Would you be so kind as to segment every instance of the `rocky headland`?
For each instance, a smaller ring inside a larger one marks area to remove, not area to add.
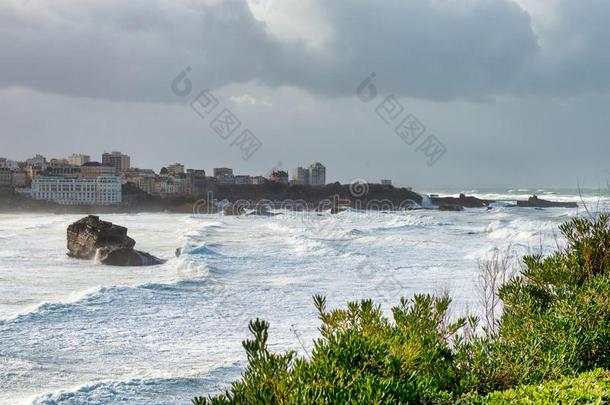
[[[434,196],[430,197],[432,203],[436,206],[441,210],[452,211],[459,211],[465,208],[485,208],[496,201],[480,199],[476,197],[472,196],[467,196],[464,194],[460,194],[459,197],[442,197]]]
[[[431,195],[429,198],[410,189],[371,183],[363,185],[359,188],[346,184],[334,183],[323,186],[309,186],[270,183],[258,185],[238,185],[220,184],[212,186],[204,195],[194,196],[154,196],[127,184],[123,189],[123,203],[119,205],[103,206],[68,206],[45,201],[37,201],[13,192],[0,192],[0,212],[51,212],[59,214],[75,213],[86,214],[157,212],[195,214],[211,214],[222,212],[228,215],[258,215],[271,216],[270,209],[306,210],[340,212],[348,208],[366,210],[436,209],[447,211],[460,211],[466,208],[490,208],[494,201],[461,194],[457,197]],[[526,201],[517,201],[510,206],[545,208],[555,207],[570,208],[578,207],[577,202],[559,202],[543,200],[534,195]]]

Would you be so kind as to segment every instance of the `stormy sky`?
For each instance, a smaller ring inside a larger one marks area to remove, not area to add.
[[[327,165],[327,181],[392,179],[398,185],[478,187],[605,187],[609,175],[610,81],[610,2],[601,0],[94,0],[3,0],[0,4],[0,156],[22,160],[38,152],[48,157],[63,157],[73,153],[87,153],[99,160],[103,151],[119,150],[132,156],[132,166],[158,169],[176,161],[193,168],[234,167],[238,174],[265,174],[276,166],[288,169],[317,160]],[[216,127],[227,112],[239,127]],[[396,128],[415,122],[406,133]]]

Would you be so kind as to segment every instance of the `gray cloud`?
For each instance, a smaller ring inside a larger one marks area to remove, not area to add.
[[[544,46],[534,34],[528,14],[510,0],[485,0],[456,3],[425,0],[349,0],[316,3],[333,31],[322,47],[313,49],[298,41],[284,41],[268,34],[263,23],[255,19],[244,1],[117,1],[83,3],[62,0],[55,2],[9,2],[0,7],[0,45],[4,62],[0,66],[0,87],[22,86],[45,92],[104,99],[163,102],[174,101],[168,83],[186,65],[193,67],[193,80],[200,86],[218,88],[231,83],[254,81],[271,86],[296,86],[318,94],[334,96],[351,94],[361,78],[375,70],[384,88],[397,94],[428,99],[474,98],[522,92],[576,94],[583,92],[607,90],[607,83],[598,83],[607,70],[609,57],[606,42],[609,34],[605,17],[609,15],[610,5],[597,0],[563,1],[559,10],[559,23],[542,33]]]
[[[608,22],[610,15],[610,3],[602,0],[582,0],[578,1],[560,0],[557,6],[558,21],[540,32],[540,41],[545,44],[530,62],[520,80],[520,91],[527,93],[561,95],[579,95],[589,93],[607,93],[609,89],[608,71],[610,70],[610,49],[607,42],[610,37],[610,26]]]
[[[257,52],[264,52],[265,40],[263,28],[252,19],[244,5],[233,3],[210,5],[195,5],[162,0],[153,2],[139,0],[127,2],[112,0],[107,2],[75,5],[68,1],[59,1],[55,7],[41,8],[24,3],[12,9],[0,8],[0,44],[5,62],[0,65],[0,83],[4,86],[22,86],[41,91],[94,98],[141,101],[162,101],[170,99],[169,81],[178,69],[189,63],[214,87],[231,82],[247,80],[252,78],[241,58],[248,60]]]
[[[103,150],[121,150],[132,155],[134,165],[157,169],[176,160],[198,169],[229,165],[239,173],[263,174],[280,160],[288,168],[317,159],[329,165],[329,180],[392,178],[399,185],[454,185],[575,186],[580,180],[606,183],[609,116],[605,111],[610,95],[606,77],[610,62],[608,46],[610,5],[600,0],[557,0],[552,19],[533,19],[510,0],[467,0],[451,2],[436,0],[309,0],[308,7],[316,9],[315,23],[289,25],[291,20],[281,20],[279,30],[271,24],[285,15],[270,9],[267,24],[256,19],[242,0],[92,0],[16,1],[0,1],[0,155],[20,159],[39,153],[55,158],[82,151],[98,158]],[[265,144],[254,158],[246,162],[199,117],[170,91],[171,80],[188,65],[195,92],[208,86]],[[354,95],[356,85],[373,70],[380,97],[394,92],[409,112],[416,115],[448,148],[446,156],[430,169],[424,156],[406,145],[374,113],[375,103],[362,103]],[[313,43],[307,39],[314,27],[327,27]]]
[[[524,64],[536,51],[536,40],[531,29],[528,16],[516,5],[508,1],[486,1],[460,5],[438,4],[425,0],[410,1],[349,1],[325,3],[336,33],[327,51],[337,56],[327,86],[341,92],[351,91],[354,83],[371,69],[375,70],[387,89],[398,94],[424,98],[479,97],[508,90]],[[320,76],[309,81],[314,85],[324,86],[324,75],[328,69],[314,71]]]

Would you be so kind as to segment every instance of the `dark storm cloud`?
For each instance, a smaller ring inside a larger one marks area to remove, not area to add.
[[[192,67],[193,82],[198,86],[217,88],[232,83],[255,81],[271,86],[295,86],[323,95],[350,95],[363,77],[374,70],[388,91],[401,95],[431,99],[474,98],[513,93],[576,93],[607,88],[608,84],[598,82],[606,74],[609,58],[606,43],[610,29],[606,23],[610,5],[600,0],[564,1],[560,7],[561,23],[543,34],[548,48],[541,47],[533,32],[528,14],[510,0],[447,2],[424,0],[336,0],[316,3],[333,32],[320,48],[310,48],[304,42],[284,41],[267,33],[264,23],[255,19],[244,1],[128,1],[78,2],[67,0],[31,2],[19,2],[15,0],[0,5],[0,87],[20,86],[44,92],[105,99],[139,101],[174,101],[169,85],[173,77],[187,65]]]
[[[219,86],[231,82],[251,79],[257,65],[269,46],[262,26],[254,21],[243,4],[235,3],[204,5],[166,1],[114,1],[87,3],[74,3],[60,0],[47,7],[26,3],[11,8],[0,6],[0,46],[4,60],[0,67],[0,83],[4,86],[22,86],[41,91],[78,96],[121,100],[152,101],[170,100],[169,83],[177,69],[189,64],[204,75],[210,86]]]
[[[607,93],[610,88],[609,72],[610,68],[610,47],[608,46],[610,38],[610,2],[603,0],[560,0],[557,5],[557,23],[541,31],[541,40],[544,44],[525,70],[519,84],[521,92],[557,95],[578,95],[586,93]]]
[[[528,15],[513,3],[503,0],[456,4],[436,4],[427,0],[403,1],[373,1],[359,0],[327,2],[323,4],[337,34],[331,39],[326,55],[333,60],[332,69],[314,69],[307,83],[323,91],[328,88],[348,93],[368,69],[374,69],[381,80],[385,80],[388,91],[404,95],[426,98],[478,97],[508,90],[526,62],[536,51],[536,40],[531,29]]]

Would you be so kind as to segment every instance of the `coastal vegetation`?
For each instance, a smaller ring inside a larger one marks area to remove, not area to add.
[[[193,398],[193,404],[267,404],[350,403],[391,404],[414,403],[437,404],[481,404],[608,403],[610,399],[610,262],[610,216],[601,214],[598,218],[576,218],[560,226],[566,245],[549,256],[529,255],[522,259],[522,269],[495,290],[502,307],[501,316],[482,322],[472,316],[457,318],[450,316],[450,296],[415,295],[411,298],[402,298],[388,317],[370,300],[348,303],[344,309],[329,309],[323,296],[314,296],[314,302],[321,322],[320,333],[309,358],[298,357],[295,352],[273,353],[267,349],[269,323],[258,319],[250,323],[252,338],[242,342],[249,361],[241,379],[233,384],[223,395]]]

